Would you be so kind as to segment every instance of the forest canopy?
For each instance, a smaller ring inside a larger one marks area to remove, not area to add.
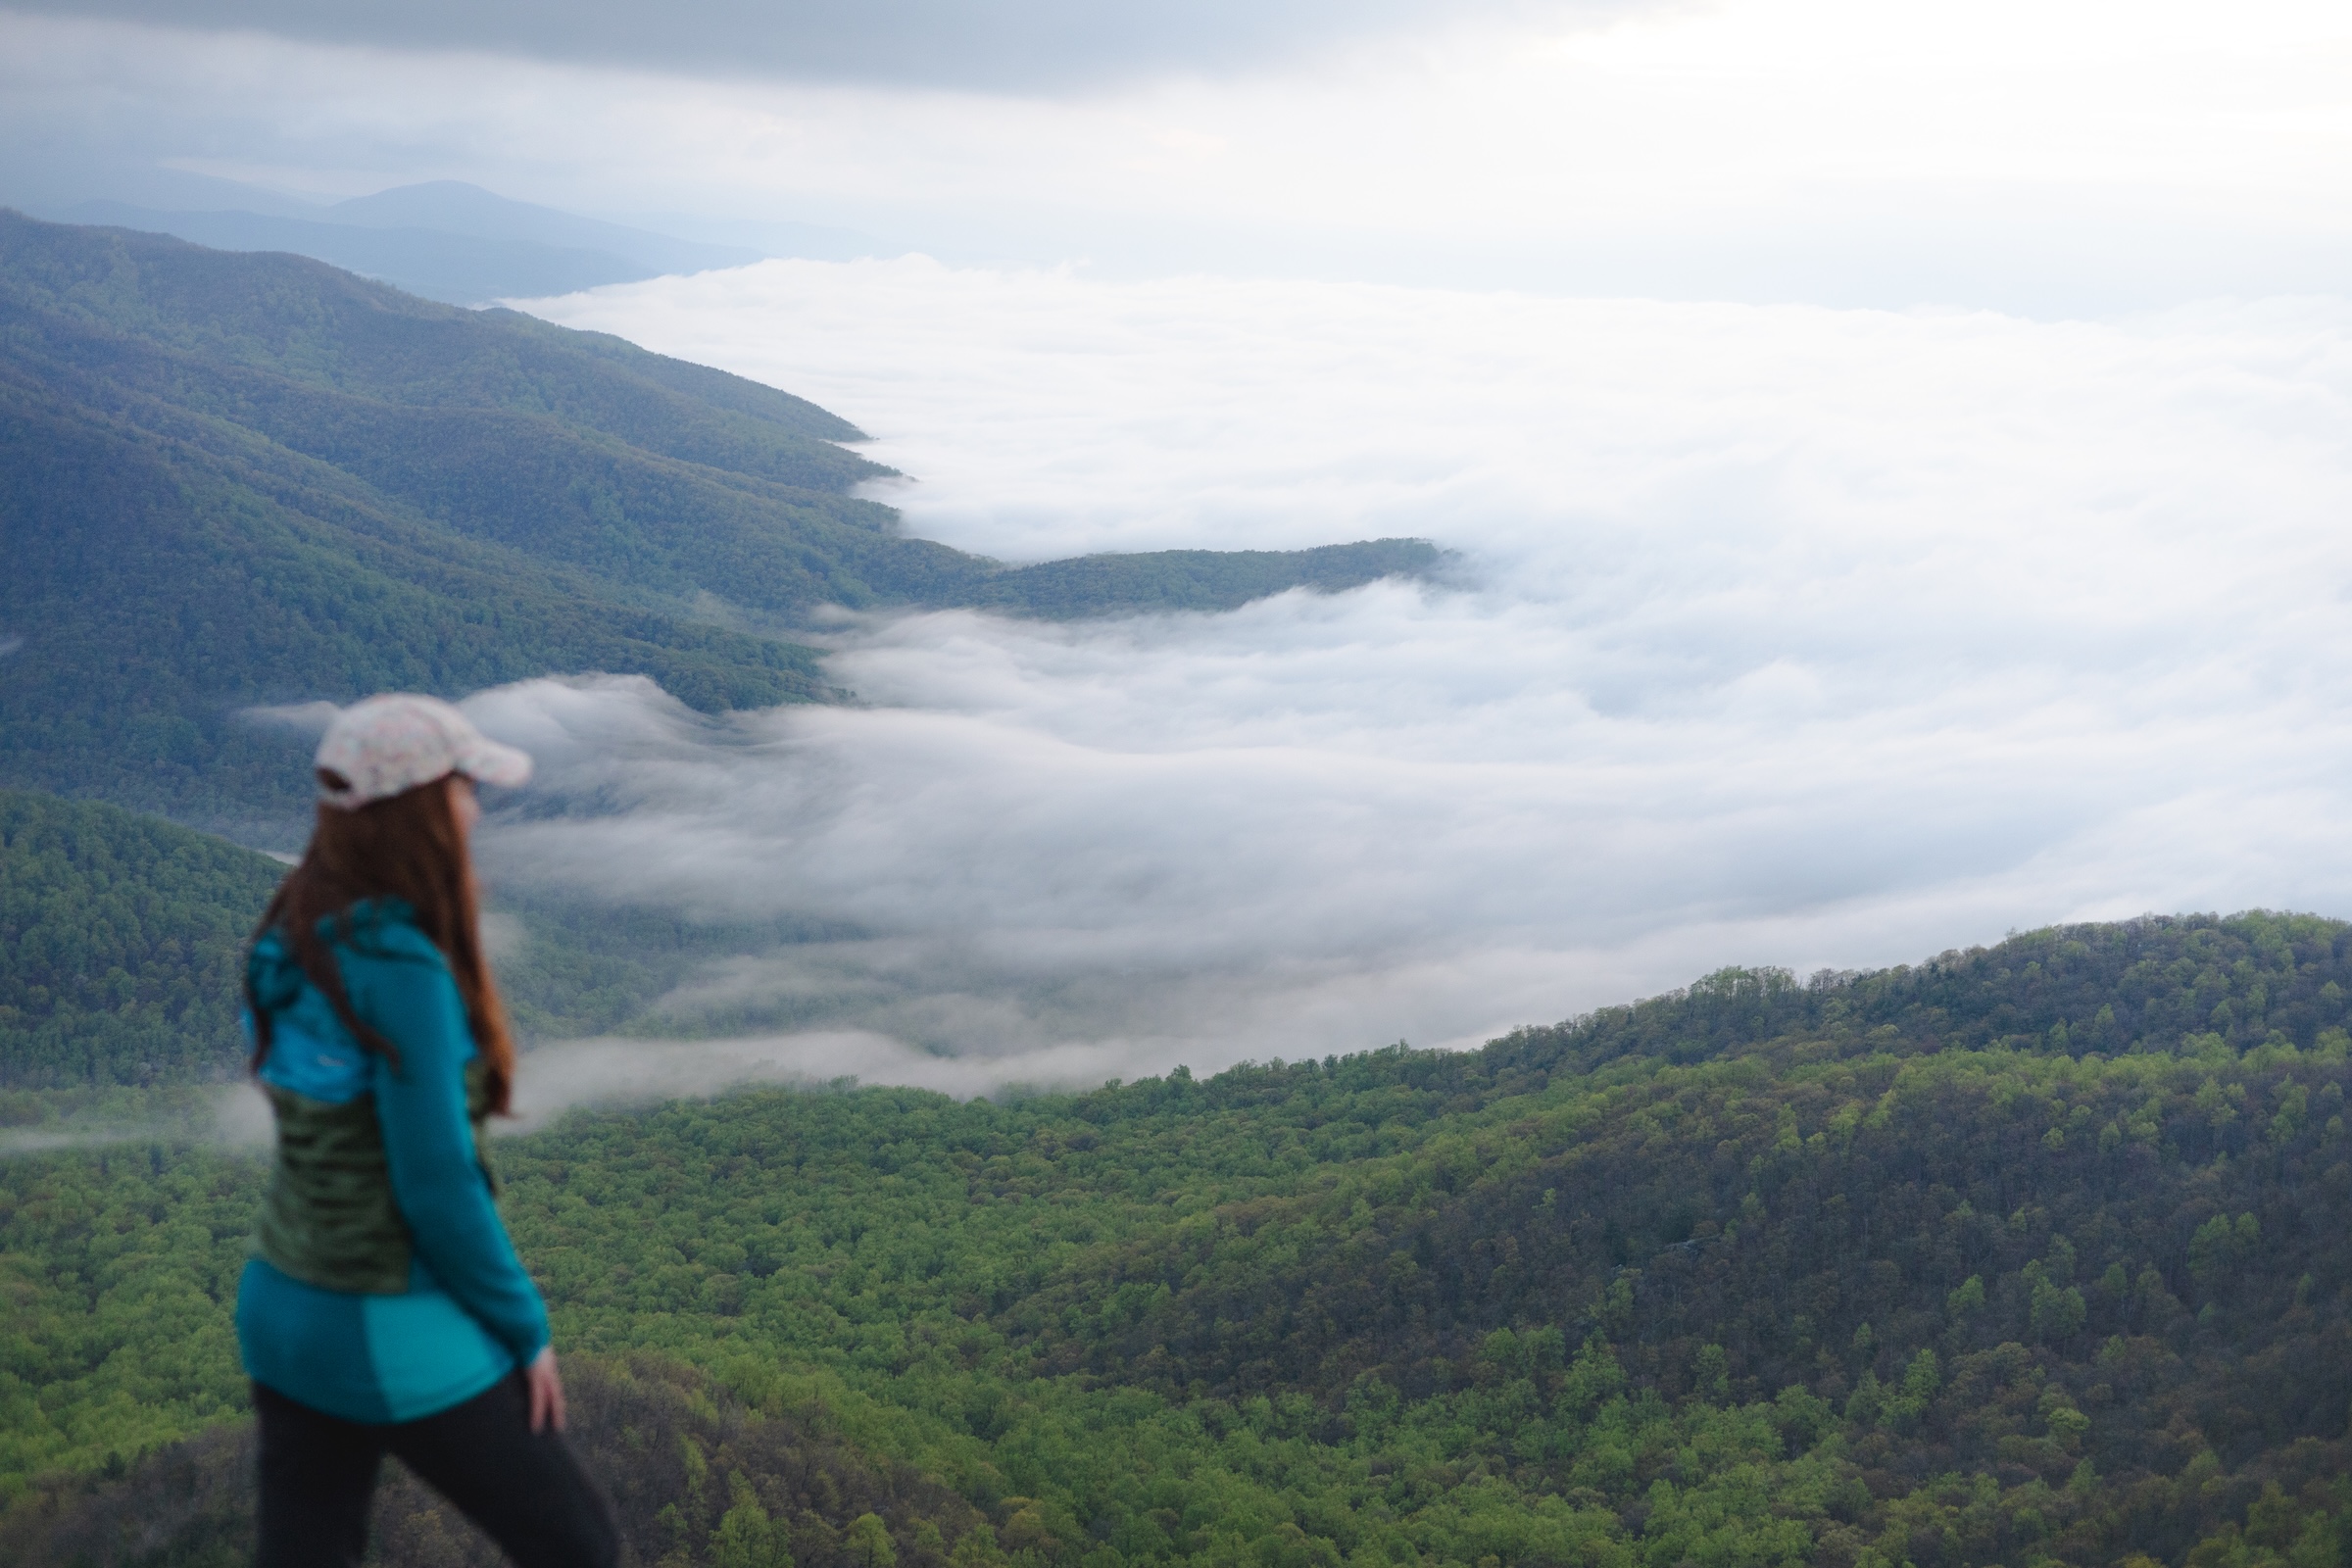
[[[284,868],[269,858],[167,822],[104,805],[0,790],[0,1088],[127,1085],[218,1080],[232,1074],[244,1054],[237,1019],[244,944]]]
[[[811,1568],[893,1560],[1050,1568],[1588,1563],[2341,1563],[2352,1471],[2352,1255],[2340,1246],[2352,1195],[2340,975],[2352,928],[2311,917],[2251,914],[2060,928],[1870,976],[1726,971],[1678,994],[1448,1054],[1403,1049],[992,1103],[899,1090],[773,1091],[572,1118],[499,1147],[511,1224],[554,1303],[559,1339],[611,1377],[700,1380],[763,1437],[728,1449],[670,1423],[660,1447],[706,1467],[639,1548],[648,1560],[728,1564],[749,1534]],[[90,1530],[127,1497],[183,1488],[176,1562],[233,1550],[239,1525],[218,1438],[241,1419],[227,1310],[263,1168],[249,1155],[139,1143],[0,1163],[0,1215],[23,1323],[0,1373],[12,1528]],[[906,1501],[810,1481],[809,1432],[868,1475],[904,1477]]]

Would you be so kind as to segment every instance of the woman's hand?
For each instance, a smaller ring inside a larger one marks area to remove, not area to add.
[[[555,1353],[551,1345],[543,1348],[523,1372],[528,1397],[529,1429],[535,1435],[550,1428],[559,1433],[565,1429],[565,1398]]]

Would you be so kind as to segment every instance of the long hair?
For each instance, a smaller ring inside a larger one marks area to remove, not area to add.
[[[343,929],[353,906],[363,900],[392,897],[411,905],[419,927],[444,955],[456,981],[478,1054],[489,1069],[492,1110],[508,1113],[515,1054],[505,1007],[482,955],[476,883],[466,842],[451,798],[455,774],[348,810],[320,803],[314,831],[302,860],[280,885],[256,927],[255,941],[274,930],[361,1046],[398,1063],[397,1047],[354,1012],[321,924]],[[247,1001],[257,1038],[251,1067],[258,1072],[271,1046],[271,1020],[258,1003],[249,974]]]

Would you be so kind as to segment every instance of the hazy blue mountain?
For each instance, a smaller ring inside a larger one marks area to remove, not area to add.
[[[525,239],[490,238],[424,227],[391,227],[269,216],[240,211],[168,212],[112,202],[88,202],[66,210],[75,222],[110,225],[171,235],[220,250],[283,252],[313,258],[451,305],[475,305],[502,298],[543,297],[661,275],[662,269],[608,251],[553,245]]]
[[[1004,613],[1076,615],[1224,607],[1293,587],[1341,588],[1436,564],[1424,541],[1375,541],[1306,552],[1101,557],[1014,568],[900,533],[896,513],[850,491],[887,470],[842,446],[860,432],[815,405],[745,379],[504,311],[472,312],[431,303],[298,256],[209,251],[165,236],[47,224],[0,211],[0,639],[22,639],[0,662],[0,784],[98,796],[275,845],[300,834],[299,739],[235,716],[251,707],[405,687],[451,693],[550,672],[640,672],[705,710],[830,699],[813,650],[791,641],[788,628],[825,605],[871,609],[982,605]]]
[[[747,265],[765,254],[755,247],[695,242],[512,200],[463,182],[441,181],[395,188],[297,215],[240,209],[177,211],[108,200],[77,203],[57,214],[77,222],[112,225],[168,234],[220,250],[284,252],[314,258],[446,304],[475,305],[502,298],[541,297],[662,275]]]
[[[41,217],[61,219],[73,204],[102,199],[162,211],[182,212],[236,210],[270,216],[316,220],[326,204],[260,184],[152,165],[59,157],[56,149],[43,149],[50,156],[30,157],[28,149],[0,149],[0,204],[16,206]]]
[[[581,217],[543,206],[502,197],[475,185],[458,181],[435,181],[397,187],[338,203],[326,210],[329,221],[371,228],[421,229],[491,241],[528,244],[616,257],[657,273],[688,272],[744,265],[761,259],[763,251],[750,246],[698,243],[640,228]]]
[[[44,209],[51,218],[157,232],[227,252],[292,252],[455,306],[479,306],[495,299],[530,299],[663,275],[750,264],[770,253],[750,244],[709,244],[542,207],[446,178],[319,206],[285,200],[191,210],[103,199]],[[243,188],[217,180],[232,196]]]
[[[447,303],[473,304],[740,265],[767,257],[847,260],[904,249],[851,229],[777,220],[659,213],[629,223],[598,220],[505,197],[462,181],[434,181],[397,187],[336,203],[307,200],[245,182],[154,168],[55,168],[0,156],[0,200],[51,220],[126,226],[230,250],[279,250],[312,257]]]

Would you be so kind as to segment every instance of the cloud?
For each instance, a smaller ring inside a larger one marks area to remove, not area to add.
[[[1121,0],[695,0],[655,8],[620,0],[587,0],[554,13],[541,5],[499,0],[476,4],[418,4],[380,0],[16,0],[19,10],[226,31],[252,31],[319,42],[488,53],[730,76],[758,74],[799,79],[1014,91],[1064,90],[1167,74],[1263,69],[1371,35],[1446,26],[1481,16],[1573,15],[1578,6],[1535,0],[1278,0],[1274,4],[1212,0],[1177,7]]]
[[[249,1082],[226,1085],[145,1091],[136,1098],[140,1120],[125,1123],[106,1120],[108,1106],[81,1107],[58,1121],[26,1127],[0,1128],[0,1158],[68,1150],[110,1147],[134,1143],[170,1146],[191,1143],[212,1143],[246,1149],[267,1148],[272,1136],[271,1110],[261,1091]]]
[[[1026,1089],[1101,1085],[1139,1065],[1139,1057],[1112,1045],[1064,1045],[1003,1055],[958,1057],[928,1054],[882,1035],[858,1030],[710,1041],[591,1040],[544,1047],[525,1054],[518,1064],[513,1122],[496,1124],[501,1132],[531,1132],[572,1107],[622,1106],[679,1098],[702,1097],[752,1084],[816,1089],[849,1079],[861,1084],[922,1088],[965,1099]]]
[[[2256,905],[2352,912],[2352,548],[2339,529],[2352,479],[2339,435],[2352,399],[2344,303],[2289,300],[2090,325],[1993,317],[1586,301],[1195,279],[1116,285],[1063,273],[962,272],[918,262],[779,265],[540,304],[542,312],[795,387],[880,433],[877,456],[922,478],[896,493],[912,530],[1014,560],[1084,549],[1268,545],[1417,532],[1466,552],[1464,582],[1273,599],[1231,614],[1044,626],[959,612],[845,621],[830,665],[869,706],[701,717],[634,679],[540,680],[475,697],[476,718],[540,756],[543,784],[485,840],[499,880],[723,921],[790,914],[832,934],[710,964],[661,1003],[647,1028],[734,1039],[770,1073],[920,1072],[943,1086],[1328,1054],[1396,1040],[1457,1044],[1675,985],[1728,961],[1848,968],[1903,961],[2046,921]]]
[[[311,739],[321,737],[341,710],[335,704],[321,699],[292,704],[251,707],[239,710],[238,717],[258,726],[280,729]]]
[[[64,1150],[109,1146],[160,1135],[160,1129],[138,1126],[90,1130],[0,1129],[0,1157],[48,1152]]]
[[[1200,271],[1676,298],[1863,305],[1984,305],[2040,315],[2111,315],[2187,299],[2338,289],[2352,256],[2341,192],[2352,170],[2352,11],[2294,0],[2121,11],[2099,0],[1933,8],[1805,0],[1562,8],[1499,3],[1445,10],[1349,8],[1378,26],[1315,30],[1311,59],[1266,44],[1261,68],[1098,79],[1054,95],[949,85],[692,74],[655,46],[594,64],[122,22],[74,4],[68,15],[0,11],[0,199],[63,209],[97,195],[156,208],[268,208],[254,184],[327,198],[444,178],[710,242],[772,244],[795,223],[831,226],[964,264],[1081,261],[1101,275],[1158,276]],[[1094,18],[1144,17],[1250,50],[1265,40],[1217,21],[1224,7],[1088,10]],[[925,38],[983,77],[993,57],[943,28],[890,41],[892,61],[915,62]],[[1014,26],[991,22],[993,39],[1046,70],[1083,55],[1027,46]],[[693,15],[638,8],[646,25],[691,41]],[[1268,5],[1248,13],[1277,30],[1312,12]],[[504,25],[517,14],[491,5],[463,13]],[[757,50],[728,31],[729,58],[757,64]]]

